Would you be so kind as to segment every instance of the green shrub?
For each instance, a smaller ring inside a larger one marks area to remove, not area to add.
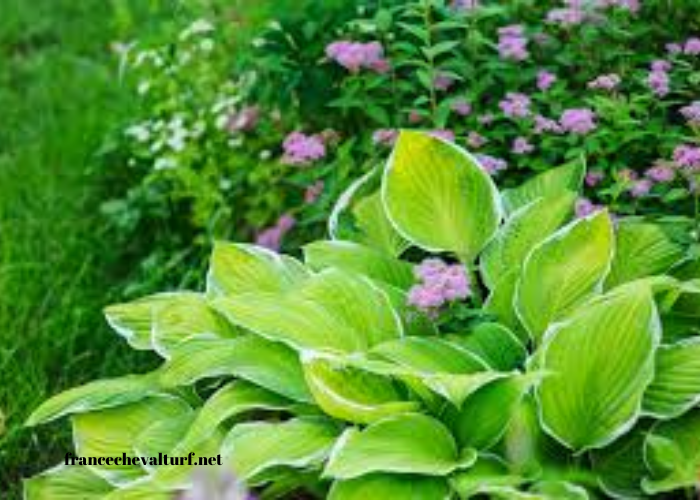
[[[28,426],[71,416],[77,456],[222,454],[231,471],[266,498],[281,498],[298,489],[318,498],[375,500],[391,498],[442,499],[483,494],[497,498],[573,498],[656,495],[695,487],[700,466],[700,320],[700,269],[676,235],[688,232],[685,218],[658,223],[637,219],[614,220],[605,209],[573,220],[574,203],[585,172],[580,162],[556,169],[501,194],[477,160],[456,146],[422,133],[403,132],[381,176],[365,176],[342,198],[331,219],[331,233],[345,237],[306,245],[304,262],[251,245],[218,243],[213,250],[205,293],[166,293],[106,308],[107,321],[136,349],[154,351],[166,360],[155,372],[93,382],[51,398],[31,415]],[[68,466],[56,468],[26,481],[27,498],[167,498],[191,486],[191,467]]]

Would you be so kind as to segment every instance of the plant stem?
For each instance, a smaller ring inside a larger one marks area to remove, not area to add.
[[[428,54],[426,55],[430,69],[429,72],[430,84],[429,89],[430,95],[431,119],[433,127],[437,127],[437,96],[435,86],[435,60],[434,56],[430,50],[433,46],[433,31],[430,2],[426,1],[425,5],[424,18],[425,27],[428,37]]]

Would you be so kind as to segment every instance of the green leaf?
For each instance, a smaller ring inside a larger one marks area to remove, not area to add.
[[[72,466],[60,465],[24,481],[24,499],[29,500],[102,500],[113,488],[109,483],[84,466]]]
[[[639,419],[642,397],[654,374],[654,354],[661,337],[659,320],[649,287],[628,287],[584,306],[566,322],[556,326],[549,332],[544,348],[543,370],[552,374],[543,380],[537,391],[543,423],[548,433],[574,450],[603,447],[628,430]]]
[[[305,382],[301,365],[296,353],[285,346],[253,335],[248,335],[237,339],[217,340],[197,340],[186,342],[173,351],[173,356],[160,370],[161,383],[169,387],[190,385],[200,379],[230,375],[238,377],[299,402],[309,402],[313,401]]]
[[[476,461],[476,452],[469,450],[460,458],[456,443],[446,427],[436,419],[422,414],[404,414],[382,420],[371,425],[362,431],[350,429],[342,436],[333,450],[324,472],[325,476],[340,479],[350,479],[376,472],[388,473],[419,474],[431,476],[445,476],[456,470],[469,467]]]
[[[298,262],[288,257],[280,255],[260,247],[251,245],[216,242],[214,247],[207,279],[207,290],[209,294],[216,296],[228,296],[244,294],[254,292],[264,292],[277,293],[292,289],[308,277],[308,271]]]
[[[488,364],[491,368],[501,371],[509,371],[520,367],[525,361],[527,357],[527,350],[513,333],[507,328],[497,323],[481,323],[466,335],[453,336],[455,342],[466,348]]]
[[[80,457],[101,457],[134,456],[139,444],[137,438],[151,423],[180,417],[191,412],[191,408],[181,398],[160,396],[146,399],[135,403],[88,413],[77,414],[72,417],[73,432],[76,454]],[[146,471],[141,465],[114,464],[91,466],[95,472],[113,484],[122,485],[143,476]]]
[[[374,280],[383,282],[405,290],[411,286],[415,280],[413,273],[412,266],[391,256],[371,248],[355,243],[343,241],[319,241],[304,247],[305,259],[310,268],[317,271],[328,268],[336,268],[353,273],[364,275]]]
[[[365,351],[380,342],[403,336],[403,330],[401,322],[386,295],[366,278],[352,275],[336,269],[327,269],[309,279],[295,290],[284,295],[251,293],[218,300],[214,303],[232,322],[253,332],[275,341],[283,342],[300,351],[322,351],[346,353]]]
[[[548,327],[553,323],[563,318],[600,288],[609,269],[614,247],[612,222],[606,211],[600,211],[590,217],[577,220],[548,238],[534,249],[527,258],[516,292],[516,310],[523,324],[536,341],[540,341]]]
[[[470,498],[478,496],[484,487],[516,487],[525,482],[524,479],[516,475],[512,475],[509,470],[508,465],[495,455],[487,455],[485,454],[480,456],[476,463],[468,470],[459,472],[454,475],[451,481],[453,488],[457,491],[461,498]]]
[[[345,481],[338,481],[333,484],[328,496],[328,500],[386,500],[390,499],[411,500],[446,500],[450,498],[450,493],[446,480],[428,477],[405,475],[395,475],[376,473]]]
[[[149,350],[153,349],[151,333],[154,315],[155,311],[172,300],[178,294],[168,293],[162,293],[127,303],[111,305],[105,308],[104,313],[107,321],[115,332],[126,339],[130,346],[139,350]]]
[[[589,500],[588,494],[584,488],[564,481],[546,481],[537,483],[527,492],[506,486],[492,486],[486,485],[481,488],[480,492],[492,499],[505,500]]]
[[[515,296],[520,275],[519,270],[513,270],[503,275],[492,289],[484,305],[484,311],[493,316],[500,323],[508,327],[518,334],[518,338],[525,343],[529,341],[528,334],[524,330],[517,315],[515,308]]]
[[[659,423],[653,428],[647,438],[645,449],[646,462],[651,472],[649,476],[645,478],[642,484],[644,491],[651,495],[668,492],[678,489],[696,487],[698,482],[698,471],[700,471],[700,410],[696,409],[677,419]]]
[[[418,403],[403,400],[397,389],[389,379],[353,368],[335,365],[329,361],[318,358],[308,360],[304,365],[307,383],[317,403],[324,412],[332,417],[356,423],[370,423],[395,414],[416,411],[421,407]]]
[[[502,216],[497,190],[490,177],[469,154],[454,145],[423,133],[402,131],[385,171],[382,195],[388,216],[402,235],[412,242],[429,251],[452,251],[468,262],[473,262],[478,254],[494,235]]]
[[[514,271],[519,272],[526,258],[532,249],[559,228],[572,214],[576,194],[569,192],[564,192],[548,198],[539,198],[514,212],[484,251],[480,261],[481,275],[487,287],[491,289],[508,273]]]
[[[29,416],[25,425],[33,426],[52,421],[68,414],[88,412],[109,408],[132,403],[159,392],[160,387],[154,374],[146,375],[132,375],[111,379],[99,380],[91,382],[82,386],[70,389],[55,396],[46,401]]]
[[[643,407],[644,413],[659,419],[676,418],[700,403],[700,338],[696,337],[674,345],[659,347],[656,356],[656,372],[654,380],[645,393]]]
[[[635,429],[634,431],[624,436],[613,445],[600,450],[595,450],[592,456],[593,470],[598,477],[598,482],[605,493],[614,498],[643,498],[644,496],[641,486],[642,480],[647,473],[643,450],[646,436],[646,432],[640,429]]]
[[[557,168],[547,170],[526,182],[517,188],[504,190],[502,196],[505,208],[508,213],[512,213],[518,209],[542,197],[558,196],[567,191],[579,192],[585,173],[585,164],[583,160],[579,159]]]
[[[300,418],[280,423],[266,422],[245,423],[235,426],[226,438],[222,447],[222,453],[229,461],[237,476],[255,483],[256,476],[277,467],[288,466],[300,469],[319,466],[328,456],[338,436],[337,428],[324,419]]]
[[[381,193],[378,191],[357,201],[353,211],[356,224],[361,233],[360,241],[366,245],[393,256],[398,256],[404,252],[410,244],[398,233],[388,218],[383,205],[381,197]]]
[[[616,252],[610,273],[605,284],[606,288],[612,288],[620,284],[645,277],[664,273],[684,258],[685,250],[682,245],[675,242],[662,226],[654,224],[623,220],[617,225],[616,242]]]

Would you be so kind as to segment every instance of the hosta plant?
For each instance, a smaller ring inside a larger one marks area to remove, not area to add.
[[[151,373],[93,382],[51,398],[31,415],[27,425],[39,425],[67,415],[71,418],[77,456],[208,456],[220,454],[227,468],[261,498],[329,498],[334,500],[435,499],[486,497],[516,499],[637,498],[696,488],[700,459],[700,264],[690,258],[682,236],[690,230],[684,220],[613,219],[604,209],[576,219],[573,208],[584,173],[581,163],[568,164],[501,194],[474,158],[451,143],[417,132],[402,132],[384,169],[359,181],[342,197],[330,221],[332,240],[310,243],[302,261],[250,245],[219,243],[214,249],[205,293],[167,293],[106,309],[107,321],[136,349],[156,351],[165,362]],[[27,499],[75,499],[172,498],[193,487],[191,466],[60,466],[26,481]]]

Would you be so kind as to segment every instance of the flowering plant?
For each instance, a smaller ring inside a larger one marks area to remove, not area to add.
[[[30,415],[28,426],[71,415],[78,456],[152,456],[157,449],[171,456],[221,454],[233,473],[265,498],[284,498],[302,489],[308,496],[335,500],[405,498],[426,500],[485,495],[498,498],[582,499],[604,495],[632,497],[661,495],[697,486],[700,451],[700,267],[681,237],[688,220],[678,219],[662,224],[636,218],[613,219],[605,208],[578,219],[572,213],[585,170],[577,162],[530,179],[521,186],[500,192],[478,160],[453,144],[425,133],[402,132],[374,190],[375,176],[366,175],[341,198],[329,224],[334,239],[306,245],[304,262],[253,245],[218,243],[214,249],[205,294],[172,292],[106,308],[107,321],[136,349],[154,350],[166,360],[155,372],[94,382],[53,397]],[[118,498],[166,499],[193,486],[189,466],[59,466],[26,481],[27,499]],[[440,320],[461,308],[470,312]]]

